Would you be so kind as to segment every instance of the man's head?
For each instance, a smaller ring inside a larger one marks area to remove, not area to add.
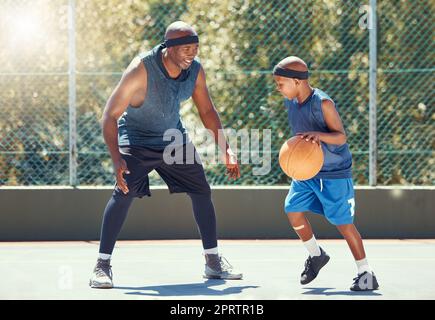
[[[282,95],[289,99],[292,99],[296,97],[300,91],[301,87],[308,86],[308,69],[307,65],[303,60],[298,57],[294,56],[290,56],[280,61],[275,67],[274,70],[274,79],[276,83],[277,89]]]
[[[199,46],[197,42],[193,43],[191,42],[196,42],[190,38],[185,37],[197,36],[196,31],[189,25],[181,21],[176,21],[168,26],[165,33],[165,41],[177,39],[184,40],[181,38],[186,38],[189,43],[172,45],[167,48],[168,56],[172,62],[182,69],[186,69],[189,68],[197,54]]]

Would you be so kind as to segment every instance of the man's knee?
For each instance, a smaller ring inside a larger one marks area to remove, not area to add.
[[[202,202],[206,201],[207,202],[212,201],[211,198],[211,192],[196,193],[190,193],[192,192],[187,193],[189,197],[190,197],[193,202],[197,201]]]

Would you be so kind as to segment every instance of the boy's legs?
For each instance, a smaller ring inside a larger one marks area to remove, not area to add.
[[[291,225],[302,241],[309,253],[309,256],[305,263],[305,267],[301,275],[301,284],[307,284],[316,278],[321,268],[329,261],[329,257],[317,243],[310,224],[302,211],[313,211],[320,214],[322,213],[321,205],[312,189],[312,181],[300,181],[294,180],[291,185],[290,190],[285,201],[285,212],[286,212]]]
[[[366,258],[366,256],[361,236],[360,235],[354,224],[347,224],[343,225],[337,225],[337,228],[342,235],[346,241],[356,261],[361,260]]]
[[[305,263],[305,266],[300,279],[301,284],[307,284],[314,280],[317,276],[321,268],[323,268],[329,260],[329,256],[325,253],[323,249],[318,245],[309,222],[306,218],[303,212],[288,212],[288,218],[290,223],[297,234],[302,241],[305,247],[309,251],[309,256]]]
[[[343,179],[324,179],[320,181],[323,188],[315,191],[320,200],[325,211],[325,215],[329,222],[336,226],[346,241],[355,259],[358,271],[358,275],[350,290],[372,290],[378,287],[376,279],[367,261],[362,239],[358,231],[353,223],[355,206],[353,182],[351,178]],[[360,284],[361,276],[373,278],[372,285],[365,286]]]
[[[358,270],[358,274],[356,278],[354,278],[354,282],[351,287],[351,290],[355,291],[359,291],[376,290],[379,286],[376,277],[367,261],[363,243],[362,239],[359,233],[354,224],[346,224],[344,225],[337,225],[338,229],[343,236],[347,243],[354,257]]]
[[[290,223],[293,228],[298,235],[300,239],[304,242],[308,241],[313,237],[313,233],[312,228],[309,222],[306,218],[304,213],[302,212],[292,212],[287,215]]]

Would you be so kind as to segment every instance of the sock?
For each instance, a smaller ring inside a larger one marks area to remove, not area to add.
[[[314,234],[313,236],[310,240],[303,242],[304,245],[307,249],[311,257],[318,256],[322,255],[321,254],[320,248],[317,243]]]
[[[111,255],[109,254],[99,253],[99,258],[104,260],[108,260],[111,259]]]
[[[358,272],[358,274],[361,274],[367,271],[367,272],[372,273],[372,270],[368,263],[367,259],[365,257],[364,259],[358,260],[355,261],[357,266]]]
[[[213,247],[215,248],[205,249],[204,250],[204,254],[218,254],[218,247]]]

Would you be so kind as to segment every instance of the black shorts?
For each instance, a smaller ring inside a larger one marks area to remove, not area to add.
[[[130,174],[124,174],[130,194],[136,197],[151,196],[148,174],[155,169],[168,186],[170,193],[194,193],[209,194],[211,191],[199,156],[193,144],[189,143],[177,147],[171,155],[179,155],[173,158],[177,162],[169,164],[164,161],[164,151],[144,147],[134,146],[119,147],[122,157],[126,162]],[[115,184],[115,192],[121,192],[119,189]]]

